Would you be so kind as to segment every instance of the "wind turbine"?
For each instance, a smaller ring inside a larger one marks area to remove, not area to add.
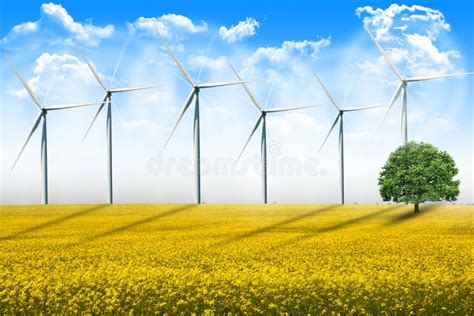
[[[39,108],[40,112],[35,121],[28,136],[11,168],[13,170],[32,136],[40,124],[42,122],[41,143],[41,162],[42,184],[42,204],[48,204],[49,200],[48,195],[48,172],[47,149],[47,115],[49,111],[54,111],[88,106],[100,104],[100,102],[79,104],[59,105],[45,107],[33,91],[25,79],[20,73],[12,61],[4,54],[5,59],[14,71],[34,103]]]
[[[382,47],[368,29],[366,26],[365,29],[383,57],[389,66],[393,74],[399,79],[400,83],[397,88],[389,103],[388,108],[383,118],[378,127],[378,129],[382,125],[389,113],[393,106],[395,102],[399,97],[402,93],[402,104],[401,127],[401,132],[402,144],[406,144],[408,140],[407,111],[407,93],[408,83],[415,82],[432,80],[458,76],[473,75],[473,72],[465,73],[431,75],[417,76],[408,78],[403,76],[392,60],[388,56]]]
[[[190,106],[195,97],[194,117],[193,140],[194,152],[195,182],[196,188],[195,197],[196,203],[201,204],[201,185],[200,162],[200,133],[199,94],[201,89],[213,88],[246,83],[248,81],[211,82],[211,83],[198,84],[193,81],[190,75],[182,65],[174,53],[159,32],[157,30],[157,34],[168,53],[172,58],[186,80],[191,86],[191,91],[177,120],[168,138],[165,143],[164,147],[165,149],[171,138],[184,115]]]
[[[113,188],[112,159],[112,115],[111,111],[112,101],[112,94],[141,90],[153,88],[159,85],[151,85],[119,88],[111,89],[106,86],[100,76],[92,66],[85,56],[83,57],[88,67],[101,87],[102,87],[105,92],[105,96],[97,111],[94,116],[92,121],[87,130],[83,138],[83,142],[84,141],[95,122],[98,116],[107,103],[106,131],[107,174],[108,194],[108,203],[113,205]],[[113,83],[113,77],[111,81]]]
[[[344,152],[343,117],[345,112],[349,112],[362,111],[384,107],[388,105],[380,105],[364,107],[353,108],[343,109],[336,103],[334,99],[318,76],[314,72],[314,75],[323,89],[332,106],[338,111],[338,113],[323,142],[319,150],[319,153],[324,146],[327,140],[337,123],[339,122],[339,143],[340,165],[340,175],[341,197],[341,204],[345,203],[344,175]]]
[[[267,136],[266,127],[266,118],[267,114],[292,111],[297,110],[314,107],[318,105],[305,106],[301,107],[288,107],[280,108],[264,109],[259,103],[255,97],[248,88],[244,82],[242,84],[247,94],[255,106],[260,112],[260,114],[254,126],[248,139],[238,157],[237,162],[239,161],[247,146],[256,131],[262,122],[261,147],[261,156],[262,174],[263,196],[263,200],[266,205],[268,202],[268,196],[267,173],[267,151],[266,134]],[[242,80],[232,65],[230,65],[231,69],[239,80]]]

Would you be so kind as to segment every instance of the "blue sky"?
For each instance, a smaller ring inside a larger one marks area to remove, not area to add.
[[[59,2],[79,21],[84,21],[91,17],[96,25],[111,24],[123,27],[124,21],[129,21],[139,16],[158,15],[171,12],[191,17],[196,21],[203,20],[215,26],[225,25],[232,21],[240,21],[250,16],[262,22],[265,27],[261,28],[258,35],[258,44],[265,45],[278,43],[289,38],[298,39],[304,39],[313,38],[317,35],[323,36],[332,35],[334,43],[343,42],[355,32],[359,31],[360,21],[354,14],[355,8],[367,5],[384,8],[389,6],[394,1],[346,1],[342,0],[328,1],[269,1],[254,1],[250,0],[236,1],[226,1],[224,6],[221,1],[200,1],[198,5],[195,1],[143,1],[109,0],[103,1],[85,0],[81,1],[69,0]],[[411,5],[415,4],[435,8],[441,11],[456,31],[452,36],[459,42],[472,37],[474,6],[472,1],[463,0],[439,1],[404,1],[400,3]],[[5,34],[12,26],[27,21],[38,19],[41,4],[46,1],[30,0],[26,1],[10,0],[3,0],[1,6],[0,33]],[[472,41],[467,41],[464,47],[470,55],[474,55],[474,49]]]
[[[394,77],[363,29],[366,24],[406,76],[474,71],[474,4],[470,1],[282,1],[209,1],[4,1],[0,5],[0,49],[11,57],[41,99],[47,104],[98,101],[103,93],[78,53],[76,46],[80,46],[107,83],[117,70],[114,86],[160,83],[162,88],[116,97],[114,108],[114,160],[115,194],[117,202],[190,202],[193,198],[193,179],[184,166],[192,160],[191,117],[189,112],[165,152],[162,148],[189,90],[154,34],[154,29],[158,27],[191,74],[205,81],[234,79],[227,63],[231,62],[245,79],[261,79],[250,87],[260,101],[272,106],[322,104],[319,108],[272,117],[268,124],[269,141],[277,152],[269,189],[270,202],[326,203],[339,201],[336,134],[332,135],[323,151],[318,154],[318,149],[334,118],[335,114],[311,72],[317,72],[340,103],[347,105],[367,105],[388,103],[396,87]],[[212,169],[203,176],[203,197],[206,202],[259,202],[261,196],[258,172],[253,170],[231,175],[215,171],[212,167],[217,161],[236,158],[257,116],[242,88],[233,87],[205,93],[202,97],[202,152]],[[472,181],[473,135],[472,124],[473,77],[414,84],[409,90],[409,139],[429,142],[452,153],[460,169],[461,189],[460,203],[473,203]],[[95,108],[51,114],[48,123],[51,203],[105,202],[104,116],[99,118],[85,143],[80,141],[94,113]],[[38,112],[3,59],[0,63],[1,96],[1,203],[39,203],[39,137],[35,135],[15,169],[11,172],[10,167]],[[398,103],[374,139],[375,127],[384,114],[383,110],[359,113],[345,119],[346,140],[346,193],[348,202],[369,203],[380,202],[377,189],[377,175],[388,155],[400,142],[400,107]],[[279,169],[286,158],[301,164],[315,162],[317,175],[307,170],[298,175]],[[259,155],[257,136],[250,144],[246,154],[250,161]],[[160,160],[173,165],[158,172],[154,165]]]

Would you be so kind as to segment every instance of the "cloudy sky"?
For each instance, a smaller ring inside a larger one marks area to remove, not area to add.
[[[398,83],[363,27],[370,29],[405,76],[474,71],[473,3],[466,1],[409,1],[402,3],[382,1],[258,1],[230,1],[223,5],[216,1],[60,1],[54,2],[5,0],[0,3],[0,48],[16,65],[44,105],[100,101],[105,95],[79,53],[79,47],[110,88],[147,84],[161,84],[159,88],[114,96],[113,109],[114,196],[117,203],[143,203],[192,202],[194,197],[192,161],[192,110],[187,113],[165,151],[163,146],[191,89],[159,42],[155,30],[160,31],[194,79],[199,83],[235,79],[228,63],[233,64],[243,79],[256,80],[248,87],[264,107],[322,105],[316,108],[268,116],[267,122],[269,173],[269,201],[277,203],[332,203],[340,200],[337,134],[333,132],[320,153],[320,147],[337,113],[328,101],[313,74],[317,73],[340,106],[347,107],[388,103]],[[235,161],[259,114],[241,86],[201,91],[201,113],[202,195],[205,203],[259,203],[262,199],[259,159],[260,131],[255,134],[239,163]],[[106,203],[105,110],[99,116],[87,138],[81,141],[97,106],[48,113],[49,203]],[[451,153],[458,165],[461,188],[459,203],[473,203],[473,76],[412,84],[408,88],[408,136],[410,140],[429,142]],[[41,195],[40,130],[35,133],[15,168],[11,167],[39,112],[3,57],[0,62],[0,161],[1,167],[0,204],[39,204]],[[378,173],[389,155],[400,143],[400,104],[399,100],[380,129],[376,128],[384,114],[384,109],[345,114],[346,202],[381,203],[377,186]]]

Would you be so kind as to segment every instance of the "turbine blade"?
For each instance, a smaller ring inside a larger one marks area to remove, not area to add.
[[[474,75],[473,71],[468,73],[463,73],[449,74],[433,75],[414,77],[406,79],[407,82],[411,82],[422,81],[440,79],[450,77],[463,76],[470,75]]]
[[[162,85],[143,85],[145,86],[128,87],[118,88],[110,90],[110,92],[115,93],[127,92],[131,91],[135,91],[140,90],[149,89],[161,86]]]
[[[40,122],[43,117],[43,113],[41,112],[38,116],[34,123],[32,128],[27,138],[18,155],[11,168],[13,170],[18,161],[27,145],[33,134],[37,128]]]
[[[232,85],[243,84],[251,82],[256,82],[254,81],[245,81],[242,80],[238,81],[220,82],[214,82],[203,84],[198,85],[199,88],[210,88],[226,86]]]
[[[382,55],[395,75],[401,80],[403,80],[402,76],[395,64],[391,61],[385,51],[372,34],[368,29],[367,27],[364,27],[367,32],[374,43],[377,47],[379,51]]]
[[[114,69],[109,85],[111,87],[113,86],[118,69],[122,61],[124,55],[130,42],[132,33],[130,31],[125,42],[122,47],[122,49],[118,58],[115,65]]]
[[[20,80],[22,84],[27,91],[27,92],[32,99],[35,104],[40,108],[38,109],[43,109],[44,107],[37,97],[36,96],[31,88],[25,79],[20,73],[17,69],[13,62],[12,62],[6,54],[4,54],[4,58],[14,71],[16,75]]]
[[[97,72],[89,61],[86,57],[85,53],[80,49],[78,48],[79,51],[82,56],[83,59],[86,63],[88,67],[89,68],[96,79],[97,81],[104,90],[106,92],[108,92],[108,90],[106,86],[102,80]]]
[[[195,85],[191,77],[184,67],[182,65],[174,53],[168,45],[162,36],[157,30],[156,32],[157,34],[160,39],[160,40],[165,47],[168,53],[172,58],[176,64],[180,71],[184,76],[189,83],[193,86],[195,86]]]
[[[108,95],[106,95],[93,118],[93,119],[86,132],[82,140],[83,141],[85,140],[92,127],[101,111],[106,103],[110,103],[112,101],[108,100]]]
[[[236,161],[237,164],[246,148],[249,143],[255,132],[258,128],[263,117],[263,112],[259,117],[252,131],[245,144]]]
[[[388,108],[383,118],[378,125],[375,131],[374,136],[375,138],[375,135],[378,131],[386,119],[389,113],[396,101],[400,95],[402,88],[403,84],[400,84],[397,89],[390,102],[388,106]]]
[[[316,74],[317,73],[313,73],[316,78],[325,92],[326,95],[334,107],[339,111],[340,111],[340,107],[338,106],[333,98],[323,83],[320,79]]]
[[[175,131],[180,122],[184,115],[187,110],[192,102],[193,99],[195,94],[195,90],[193,89],[187,99],[179,117],[172,130],[170,134],[163,147],[164,148],[166,148],[167,145]]]
[[[95,105],[99,105],[105,102],[103,101],[101,102],[87,103],[79,104],[75,104],[59,105],[51,106],[46,108],[47,111],[54,110],[58,110],[74,108],[90,106]],[[104,103],[108,103],[111,101],[108,101]]]
[[[339,112],[335,119],[332,125],[323,142],[318,152],[322,152],[321,151],[325,144],[332,131],[339,120],[341,115]]]
[[[365,107],[353,108],[344,109],[343,111],[346,112],[360,111],[372,109],[387,107],[389,105],[385,104],[383,105],[378,105]]]
[[[309,105],[311,106],[293,107],[289,107],[275,108],[267,110],[264,112],[271,113],[284,112],[297,110],[311,108],[320,106],[322,105]]]
[[[243,86],[247,94],[250,98],[255,106],[256,106],[258,110],[262,111],[263,109],[261,105],[260,105],[255,97],[248,88],[246,84],[244,83],[242,83]],[[242,81],[241,77],[238,74],[232,65],[232,64],[229,63],[229,65],[237,78],[238,78],[238,80]]]

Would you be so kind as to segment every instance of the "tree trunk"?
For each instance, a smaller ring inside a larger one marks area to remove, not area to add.
[[[419,213],[420,212],[419,209],[419,203],[416,203],[414,206],[414,213]]]

